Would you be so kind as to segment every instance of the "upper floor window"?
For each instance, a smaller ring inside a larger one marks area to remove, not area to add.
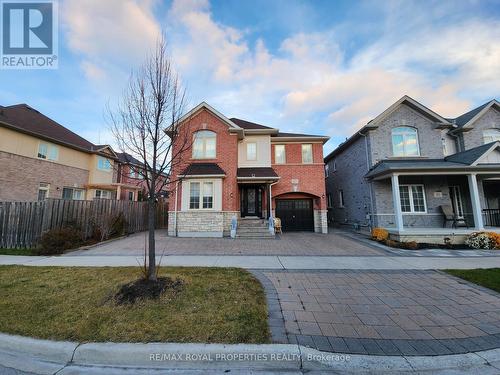
[[[112,168],[110,160],[104,157],[99,156],[98,159],[97,163],[97,167],[99,170],[106,171],[110,171]]]
[[[419,148],[418,139],[417,129],[410,127],[399,127],[392,129],[392,138],[393,156],[419,156],[420,154]]]
[[[497,141],[500,141],[500,129],[488,129],[483,132],[483,139],[485,144]]]
[[[58,147],[55,145],[49,143],[41,142],[39,144],[37,157],[43,159],[53,160],[57,160],[58,158]]]
[[[325,164],[325,177],[329,177],[329,165],[327,164]]]
[[[302,144],[302,163],[306,164],[310,164],[313,163],[312,144]]]
[[[204,131],[199,131],[194,134],[193,151],[191,156],[195,159],[212,159],[216,157],[216,133],[211,131],[203,130]]]
[[[281,145],[275,145],[275,163],[278,164],[285,164],[286,162],[286,158],[285,145],[283,144]]]
[[[247,143],[246,146],[247,160],[252,161],[257,159],[257,144],[254,142],[249,142],[251,143]]]

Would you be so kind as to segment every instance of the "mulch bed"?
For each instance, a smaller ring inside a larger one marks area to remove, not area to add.
[[[169,277],[158,277],[156,281],[152,281],[147,279],[142,278],[127,284],[121,286],[119,290],[114,297],[115,302],[119,305],[132,304],[140,300],[147,299],[157,299],[168,290],[177,293],[182,289],[183,283],[181,279],[173,279]]]

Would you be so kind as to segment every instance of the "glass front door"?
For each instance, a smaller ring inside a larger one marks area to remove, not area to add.
[[[241,192],[241,213],[242,217],[249,216],[255,216],[262,217],[262,189],[257,186],[249,186],[247,187],[242,187]]]

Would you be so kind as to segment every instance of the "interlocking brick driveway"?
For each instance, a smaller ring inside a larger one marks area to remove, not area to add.
[[[306,232],[292,233],[284,233],[280,239],[249,240],[243,239],[217,238],[182,238],[168,237],[165,230],[158,230],[156,238],[156,248],[159,255],[165,250],[165,255],[297,255],[301,256],[314,255],[336,256],[337,255],[361,256],[384,255],[383,251],[337,233],[333,232],[325,235]],[[67,255],[133,255],[142,256],[143,250],[145,233],[138,233],[126,238],[99,245],[90,249],[70,253]]]
[[[436,271],[264,271],[256,273],[269,293],[270,313],[274,340],[296,342],[322,350],[366,354],[407,355],[433,355],[470,352],[500,347],[500,295],[496,293]],[[281,315],[284,320],[284,328],[279,324]],[[281,312],[276,308],[278,301]]]

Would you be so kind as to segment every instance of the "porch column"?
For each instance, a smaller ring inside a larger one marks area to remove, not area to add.
[[[477,181],[476,174],[467,174],[468,180],[469,188],[471,196],[472,209],[473,213],[475,229],[478,230],[483,230],[484,228],[479,193]]]
[[[399,182],[399,177],[397,174],[393,174],[391,177],[392,192],[393,198],[394,211],[396,228],[399,232],[404,230],[403,219],[401,205],[400,197]]]
[[[120,200],[121,191],[121,187],[119,184],[117,187],[116,195],[116,199],[119,200]]]

